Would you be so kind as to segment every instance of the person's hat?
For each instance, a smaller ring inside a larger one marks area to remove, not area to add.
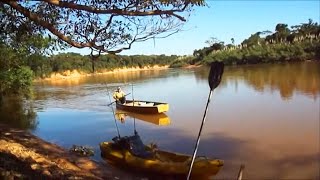
[[[121,90],[121,88],[119,87],[117,87],[117,90]]]

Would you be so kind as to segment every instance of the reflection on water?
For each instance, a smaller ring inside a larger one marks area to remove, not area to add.
[[[165,126],[170,125],[170,119],[165,113],[153,114],[142,114],[130,112],[125,111],[116,109],[115,115],[116,119],[120,121],[121,123],[125,123],[126,120],[130,118],[135,120],[136,119],[146,122],[161,126]]]
[[[10,125],[11,127],[23,129],[35,129],[38,123],[37,119],[37,115],[33,108],[32,103],[28,101],[24,101],[21,99],[17,97],[5,97],[2,102],[0,109],[0,123],[2,123]]]
[[[246,66],[226,67],[224,79],[221,84],[234,83],[236,91],[239,83],[245,82],[249,86],[253,87],[257,92],[265,92],[263,91],[271,92],[275,91],[279,93],[284,100],[291,99],[295,91],[316,99],[319,95],[320,87],[320,62],[308,62],[304,63],[292,63],[278,64],[276,65],[272,64],[250,65]],[[198,80],[206,79],[208,75],[208,71],[202,71],[202,70],[195,74]]]
[[[54,86],[66,87],[71,86],[76,86],[84,84],[89,85],[94,84],[94,85],[98,84],[102,84],[101,83],[105,85],[109,84],[115,86],[126,83],[131,82],[143,81],[149,79],[156,78],[160,78],[169,72],[166,68],[162,70],[156,70],[136,71],[122,72],[106,74],[97,74],[84,77],[80,78],[60,79],[52,81],[44,81],[36,83],[39,85]]]
[[[198,154],[225,160],[225,165],[214,178],[221,179],[234,179],[237,175],[241,163],[246,165],[244,178],[253,179],[319,179],[319,154],[320,74],[320,67],[319,62],[307,62],[303,63],[258,65],[231,67],[226,67],[224,76],[220,85],[214,92],[210,103],[205,126],[202,133]],[[132,135],[134,126],[139,129],[139,133],[145,144],[156,143],[160,149],[176,153],[192,154],[195,144],[209,91],[209,87],[207,83],[208,67],[194,69],[174,69],[154,71],[142,71],[94,76],[81,79],[71,83],[70,80],[35,83],[35,109],[39,123],[33,133],[47,140],[68,148],[75,144],[92,146],[95,150],[94,160],[102,160],[99,153],[99,142],[109,141],[118,134],[112,110],[109,105],[108,91],[113,91],[116,86],[121,85],[126,93],[131,92],[135,99],[164,102],[169,102],[170,109],[166,114],[170,119],[170,124],[166,126],[161,126],[141,120],[137,117],[125,117],[125,123],[117,123],[121,136]],[[136,122],[127,118],[136,118]]]

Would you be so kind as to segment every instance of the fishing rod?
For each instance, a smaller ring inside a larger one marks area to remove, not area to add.
[[[133,105],[134,107],[134,101],[135,103],[134,98],[133,87],[133,83],[131,83],[132,91],[132,95]],[[134,119],[134,133],[136,136],[137,133],[136,128],[135,117],[133,117]]]
[[[114,109],[113,111],[113,106],[111,106],[112,111],[115,123],[118,135],[119,139],[120,137],[121,139],[119,129],[116,121],[115,114]],[[108,89],[107,93],[108,92],[109,101],[111,102],[110,93]]]

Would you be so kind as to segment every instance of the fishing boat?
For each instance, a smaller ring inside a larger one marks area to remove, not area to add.
[[[166,126],[171,124],[170,119],[165,113],[151,114],[142,114],[120,110],[117,109],[115,112],[115,116],[117,120],[121,121],[123,123],[128,117],[135,118],[142,121],[154,124],[160,126]]]
[[[125,167],[129,168],[133,170],[157,174],[162,175],[180,175],[184,176],[187,175],[191,162],[192,156],[165,151],[159,150],[150,146],[143,145],[143,144],[139,139],[137,143],[127,143],[131,147],[123,148],[127,147],[118,141],[110,142],[104,142],[100,143],[101,156],[111,164],[117,165],[121,167]],[[196,157],[192,169],[192,176],[202,176],[206,174],[214,175],[217,174],[224,164],[223,160],[217,159],[212,159],[205,157]],[[135,147],[134,144],[141,144]],[[130,138],[134,136],[128,137]],[[138,147],[145,147],[141,148]]]
[[[116,103],[116,108],[119,109],[131,112],[139,113],[144,114],[154,114],[166,112],[169,110],[169,105],[168,103],[156,102],[149,101],[129,100],[125,100],[127,101],[123,104],[119,103]]]

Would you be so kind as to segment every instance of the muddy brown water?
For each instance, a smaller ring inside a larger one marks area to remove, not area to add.
[[[320,62],[304,62],[285,64],[268,64],[232,67],[226,67],[222,82],[214,92],[209,107],[208,114],[201,138],[198,154],[223,159],[226,163],[214,179],[228,179],[236,177],[241,164],[245,164],[244,178],[251,179],[319,179],[319,158],[320,70]],[[117,125],[121,136],[133,135],[134,129],[138,132],[145,144],[156,143],[159,149],[180,153],[192,154],[201,122],[209,92],[209,87],[207,82],[208,68],[202,67],[194,69],[174,69],[125,72],[65,80],[39,82],[35,83],[35,97],[33,105],[36,116],[33,120],[31,132],[41,138],[67,148],[75,144],[93,147],[96,153],[93,159],[97,161],[104,161],[100,156],[99,143],[103,141],[109,141],[118,134]],[[114,120],[113,109],[106,104],[110,103],[109,95],[118,85],[127,93],[132,93],[126,98],[163,102],[169,103],[171,109],[166,113],[167,117],[162,124],[150,123],[127,115],[123,121]],[[131,174],[138,177],[142,175]]]

